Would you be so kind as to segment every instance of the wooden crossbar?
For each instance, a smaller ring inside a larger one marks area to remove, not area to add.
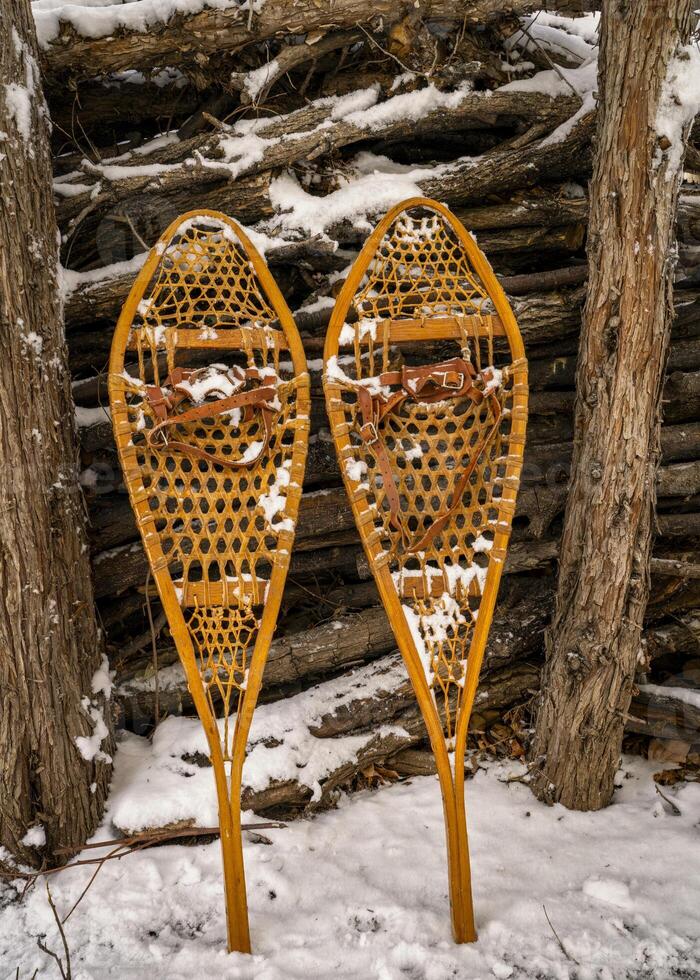
[[[253,605],[258,605],[265,601],[269,581],[257,579],[253,580],[237,580],[226,584],[226,589],[222,581],[200,582],[190,582],[174,581],[175,588],[182,591],[181,605],[188,608],[195,607],[221,606],[229,604],[233,596],[252,600]]]
[[[289,350],[288,345],[281,331],[254,327],[234,328],[223,326],[209,328],[205,327],[195,329],[173,327],[164,329],[172,336],[176,333],[177,340],[176,345],[178,349],[209,349],[238,350],[245,349],[246,345],[250,349],[271,349],[276,346],[278,350]],[[147,328],[135,328],[131,333],[126,349],[130,351],[137,351],[139,346],[137,331],[141,334],[141,345],[143,349],[151,344]],[[164,343],[154,345],[159,349],[164,348]],[[208,335],[209,329],[215,332],[215,336]]]
[[[373,332],[373,341],[378,342],[382,341],[388,323],[388,340],[393,343],[412,342],[423,340],[428,336],[430,340],[461,340],[465,333],[471,337],[487,338],[495,336],[507,336],[500,317],[493,315],[469,315],[461,317],[448,316],[444,317],[404,318],[376,319],[376,328]],[[366,334],[360,337],[360,344],[365,340]],[[350,343],[341,346],[351,346]]]
[[[403,598],[422,599],[430,597],[437,598],[450,591],[449,582],[441,572],[431,570],[429,575],[421,573],[411,575],[404,572],[401,579],[399,593]],[[469,583],[468,595],[477,596],[481,593],[476,577]]]

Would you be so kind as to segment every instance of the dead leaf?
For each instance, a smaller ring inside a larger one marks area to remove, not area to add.
[[[685,741],[677,739],[670,739],[652,738],[649,743],[648,752],[648,758],[653,761],[657,761],[682,764],[686,761],[691,747],[689,743]]]

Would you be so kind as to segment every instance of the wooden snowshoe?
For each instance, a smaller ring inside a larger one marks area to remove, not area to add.
[[[326,338],[324,382],[329,419],[344,480],[367,556],[409,673],[426,724],[437,765],[445,809],[453,933],[458,942],[475,940],[464,797],[464,762],[468,724],[506,552],[521,471],[527,414],[527,368],[522,341],[512,310],[490,266],[473,239],[445,206],[432,201],[414,198],[390,210],[367,241],[337,297]],[[410,359],[401,352],[410,343]],[[448,754],[454,750],[454,773]]]
[[[248,952],[250,948],[240,822],[240,790],[247,738],[287,574],[300,498],[308,441],[310,390],[304,354],[295,323],[264,261],[238,226],[222,213],[194,211],[173,222],[150,253],[121,312],[112,346],[109,387],[114,430],[125,481],[150,566],[208,743],[218,792],[230,950]]]

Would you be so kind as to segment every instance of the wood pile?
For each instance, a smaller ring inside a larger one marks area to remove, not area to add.
[[[525,16],[541,6],[528,0],[438,0],[404,5],[379,0],[279,0],[256,9],[214,8],[177,16],[144,34],[126,25],[107,36],[87,37],[68,22],[39,24],[54,133],[57,213],[64,247],[66,325],[77,412],[96,590],[115,677],[121,722],[136,732],[148,732],[158,716],[192,710],[121,482],[106,404],[106,364],[116,316],[147,250],[176,214],[197,207],[219,208],[253,229],[303,333],[313,387],[312,436],[298,533],[280,623],[267,666],[262,700],[270,702],[343,678],[354,698],[309,725],[319,740],[353,732],[367,734],[366,749],[324,783],[324,798],[379,771],[426,771],[423,727],[406,681],[393,681],[377,695],[376,676],[397,673],[394,640],[361,551],[330,440],[321,389],[321,352],[333,297],[374,221],[408,188],[446,202],[476,236],[506,288],[522,329],[531,366],[531,411],[524,477],[500,602],[488,648],[474,726],[476,743],[520,754],[527,735],[527,707],[537,690],[570,463],[577,341],[586,282],[587,179],[590,172],[596,103],[565,81],[586,69],[585,30]],[[676,317],[664,395],[663,460],[658,476],[658,529],[642,678],[675,690],[698,683],[689,665],[698,657],[700,530],[700,186],[688,181],[679,207]],[[700,742],[700,714],[673,695],[657,698],[641,689],[631,711],[630,732]],[[250,802],[258,809],[309,806],[309,793],[290,783]],[[507,85],[545,71],[562,80],[555,89]],[[561,9],[584,12],[594,4],[561,2]],[[700,160],[700,151],[691,143],[687,167]],[[381,734],[387,724],[403,729],[405,736]],[[157,684],[152,636],[157,640]]]

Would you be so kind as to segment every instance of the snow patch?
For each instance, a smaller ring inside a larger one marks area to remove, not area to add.
[[[93,734],[89,736],[75,736],[74,741],[83,759],[88,762],[99,761],[111,763],[112,757],[101,749],[102,743],[110,734],[105,723],[102,708],[86,697],[80,701],[93,726]]]
[[[598,901],[624,908],[632,908],[634,904],[630,894],[629,888],[624,882],[611,878],[588,878],[583,884],[582,889],[584,894]]]
[[[28,829],[24,836],[21,840],[21,844],[27,847],[40,848],[46,846],[46,832],[44,826],[40,823],[34,825]]]
[[[665,179],[670,180],[674,178],[680,168],[684,152],[684,142],[683,135],[686,128],[700,111],[700,53],[697,42],[681,47],[669,64],[660,99],[655,122],[655,129],[659,137],[665,137],[671,145],[667,150],[668,165],[666,170]],[[661,162],[661,155],[656,158]]]

